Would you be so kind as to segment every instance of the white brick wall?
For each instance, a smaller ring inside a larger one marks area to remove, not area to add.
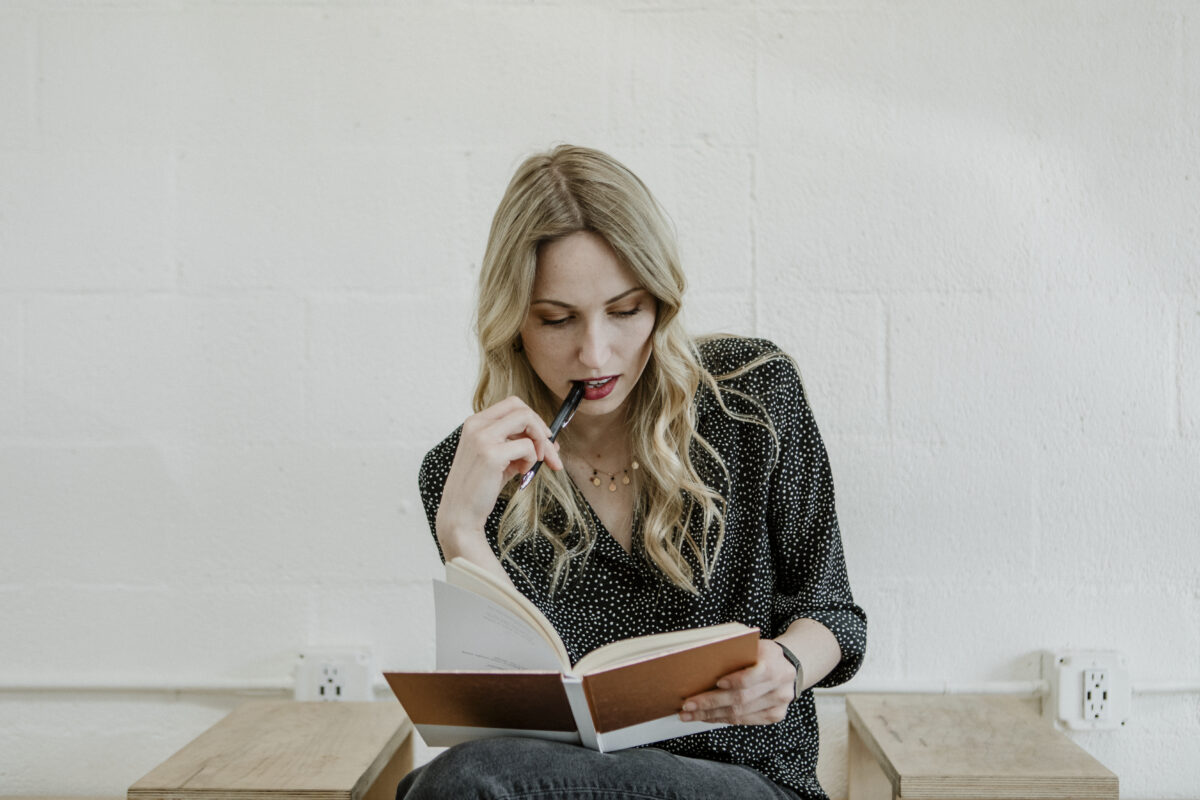
[[[917,441],[979,442],[993,440],[1105,441],[1168,437],[1174,427],[1170,413],[1174,380],[1166,349],[1172,322],[1169,306],[1161,299],[1122,295],[1114,297],[1080,293],[1048,294],[957,293],[896,296],[889,335],[892,419],[896,433]]]
[[[20,297],[0,294],[0,435],[18,435],[23,428],[24,406],[23,398],[24,390],[23,368],[24,356],[23,328],[24,324],[24,304]]]
[[[1055,3],[676,1],[385,4],[355,0],[10,2],[0,10],[0,631],[0,794],[122,794],[127,786],[238,703],[236,694],[9,691],[14,683],[257,681],[284,677],[303,645],[369,644],[388,667],[432,664],[430,577],[439,569],[414,481],[422,453],[468,414],[476,364],[470,324],[475,279],[493,209],[513,168],[527,152],[566,140],[607,148],[647,180],[674,219],[692,285],[685,314],[696,332],[724,330],[772,337],[797,357],[832,456],[851,577],[871,620],[870,652],[859,683],[1036,681],[1041,648],[1100,647],[1124,651],[1136,685],[1200,684],[1200,8],[1196,1]],[[1199,785],[1200,694],[1139,693],[1126,730],[1073,737],[1119,774],[1125,798],[1195,798]],[[822,696],[822,778],[834,798],[844,796],[845,720],[838,697]]]
[[[0,291],[53,292],[122,292],[163,291],[175,288],[171,243],[171,188],[169,155],[164,151],[102,147],[87,150],[59,148],[44,144],[35,149],[18,148],[0,152],[0,169],[5,178],[0,184],[0,218],[4,225],[4,236],[0,240]]]
[[[1183,299],[1179,308],[1178,351],[1178,362],[1180,373],[1178,399],[1179,425],[1185,437],[1193,441],[1200,439],[1200,301],[1193,295]]]
[[[6,110],[0,117],[0,147],[9,148],[28,146],[33,139],[34,119],[35,29],[33,15],[21,10],[0,10],[0,106]]]

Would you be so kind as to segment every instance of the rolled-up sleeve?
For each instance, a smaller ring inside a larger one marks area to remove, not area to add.
[[[841,649],[842,660],[817,686],[834,686],[849,680],[859,668],[865,655],[867,622],[865,612],[853,601],[835,507],[833,482],[829,460],[795,368],[790,360],[782,358],[765,363],[763,400],[778,436],[779,454],[771,474],[768,519],[775,573],[775,591],[772,610],[773,636],[779,636],[797,619],[813,619],[832,631]]]
[[[461,432],[461,425],[427,454],[423,460],[418,475],[418,486],[430,531],[440,558],[444,563],[445,557],[437,537],[436,526],[437,515],[440,507],[443,489],[455,456]]]

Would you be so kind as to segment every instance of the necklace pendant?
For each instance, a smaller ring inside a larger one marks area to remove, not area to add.
[[[591,479],[591,483],[595,486],[599,487],[601,485],[601,481],[599,477],[594,473]]]
[[[617,489],[616,483],[614,479],[610,484],[608,488],[609,492],[615,492]]]
[[[622,480],[622,484],[625,485],[629,485],[631,482],[631,480],[627,473],[623,475]]]

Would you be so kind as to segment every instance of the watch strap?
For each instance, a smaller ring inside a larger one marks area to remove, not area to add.
[[[777,640],[773,640],[775,644],[779,646],[782,651],[784,656],[792,665],[796,671],[793,687],[794,692],[793,696],[793,700],[799,697],[804,683],[804,675],[803,666],[798,657],[788,648]]]

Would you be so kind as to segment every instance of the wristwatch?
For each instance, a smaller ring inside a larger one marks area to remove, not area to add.
[[[778,641],[773,640],[775,644],[779,646],[782,651],[784,656],[792,665],[796,671],[794,686],[793,700],[800,696],[804,682],[804,675],[803,666],[798,657],[788,648]]]

